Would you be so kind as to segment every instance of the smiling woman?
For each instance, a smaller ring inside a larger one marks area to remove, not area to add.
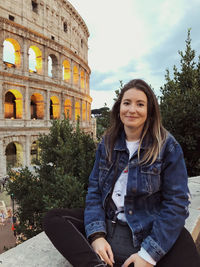
[[[82,210],[52,210],[46,214],[43,228],[55,246],[70,262],[75,267],[98,267],[102,266],[123,267],[133,266],[138,267],[151,267],[155,265],[159,267],[195,267],[200,266],[200,260],[193,240],[189,233],[184,227],[185,220],[188,216],[189,192],[187,183],[188,177],[181,147],[172,135],[165,130],[161,123],[160,113],[157,100],[149,85],[141,79],[135,79],[126,84],[122,89],[111,111],[111,126],[98,146],[95,163],[89,178],[89,184],[84,214]]]

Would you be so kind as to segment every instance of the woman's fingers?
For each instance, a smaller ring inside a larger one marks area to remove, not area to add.
[[[110,259],[113,264],[114,262],[114,256],[111,248],[109,244],[108,245],[107,252]]]
[[[134,263],[134,254],[132,255],[126,260],[122,266],[123,267],[127,267],[132,263]]]
[[[109,244],[106,240],[105,238],[99,238],[95,240],[91,244],[95,252],[99,255],[102,260],[111,266],[113,266],[113,262],[114,262],[112,250]]]
[[[136,253],[134,254],[133,254],[126,260],[122,266],[123,267],[127,267],[132,263],[134,263],[134,266],[137,267],[153,267],[153,265],[146,261],[142,258]]]

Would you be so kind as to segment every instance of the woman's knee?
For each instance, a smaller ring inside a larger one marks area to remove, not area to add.
[[[44,217],[43,220],[43,228],[45,232],[48,231],[48,228],[54,226],[54,224],[57,224],[59,220],[62,216],[62,210],[60,209],[54,209],[47,211],[47,212]]]

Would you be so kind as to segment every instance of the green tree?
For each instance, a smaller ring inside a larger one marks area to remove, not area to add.
[[[17,235],[22,234],[23,239],[29,238],[37,234],[42,231],[42,219],[47,210],[54,208],[66,208],[83,207],[87,188],[89,175],[93,166],[96,147],[92,138],[81,130],[80,131],[79,125],[74,129],[68,120],[53,120],[51,129],[48,135],[40,135],[39,140],[39,146],[41,150],[40,158],[36,163],[35,171],[31,172],[27,167],[17,171],[12,171],[9,173],[10,179],[7,185],[7,190],[10,195],[13,194],[18,207],[16,213],[17,219],[19,223],[16,227]]]
[[[98,140],[100,140],[102,137],[107,128],[109,127],[110,123],[110,111],[105,102],[105,106],[99,109],[93,109],[92,112],[93,116],[97,117],[96,118],[96,123],[97,127],[96,134]]]
[[[161,89],[162,95],[160,99],[160,104],[162,117],[164,126],[174,135],[181,145],[183,150],[188,172],[190,176],[199,175],[200,171],[200,154],[199,150],[200,144],[200,77],[200,56],[197,63],[195,60],[195,51],[191,47],[190,29],[189,28],[186,43],[186,48],[184,52],[180,51],[178,52],[181,58],[180,61],[180,71],[175,65],[173,69],[173,78],[170,77],[169,69],[166,73],[166,82]]]

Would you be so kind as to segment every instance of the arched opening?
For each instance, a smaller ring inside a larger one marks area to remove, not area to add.
[[[85,121],[86,119],[86,104],[84,101],[82,104],[82,120]]]
[[[58,69],[58,61],[56,56],[52,54],[51,53],[48,57],[48,76],[51,77],[57,77]]]
[[[48,76],[51,77],[53,76],[52,71],[52,59],[49,55],[48,58]]]
[[[5,153],[6,157],[6,166],[8,171],[9,169],[10,168],[22,166],[23,160],[23,150],[21,144],[20,144],[16,142],[12,142],[7,145]]]
[[[63,63],[63,80],[67,82],[70,82],[71,76],[70,68],[70,64],[68,60],[64,60]]]
[[[59,100],[57,96],[52,96],[50,99],[50,119],[56,119],[60,118],[60,109]]]
[[[38,161],[39,156],[39,152],[38,145],[37,141],[34,141],[31,146],[31,152],[30,150],[31,158],[31,164],[34,164],[37,159]]]
[[[22,96],[20,92],[19,91],[12,89],[14,90],[9,90],[5,95],[4,112],[4,116],[5,118],[16,119],[21,119],[23,114],[23,109]]]
[[[84,89],[85,87],[85,73],[82,69],[81,74],[81,89]]]
[[[80,111],[80,104],[81,103],[77,102],[75,104],[75,120],[81,119],[80,118],[80,114],[81,116]]]
[[[73,69],[73,83],[76,85],[78,85],[79,77],[78,69],[76,65],[75,65]]]
[[[29,72],[33,72],[35,73],[42,74],[42,53],[40,49],[36,46],[30,46],[29,51]]]
[[[5,118],[11,118],[16,119],[16,101],[15,103],[16,98],[15,98],[14,94],[8,91],[5,96]]]
[[[65,100],[64,108],[65,118],[67,118],[71,119],[72,115],[72,105],[70,100],[68,99]]]
[[[19,68],[21,64],[21,59],[20,46],[18,42],[14,39],[10,38],[6,38],[3,44],[3,60],[6,67],[11,68]]]
[[[43,119],[44,117],[44,104],[43,97],[42,95],[38,93],[34,93],[31,97],[31,119]]]

